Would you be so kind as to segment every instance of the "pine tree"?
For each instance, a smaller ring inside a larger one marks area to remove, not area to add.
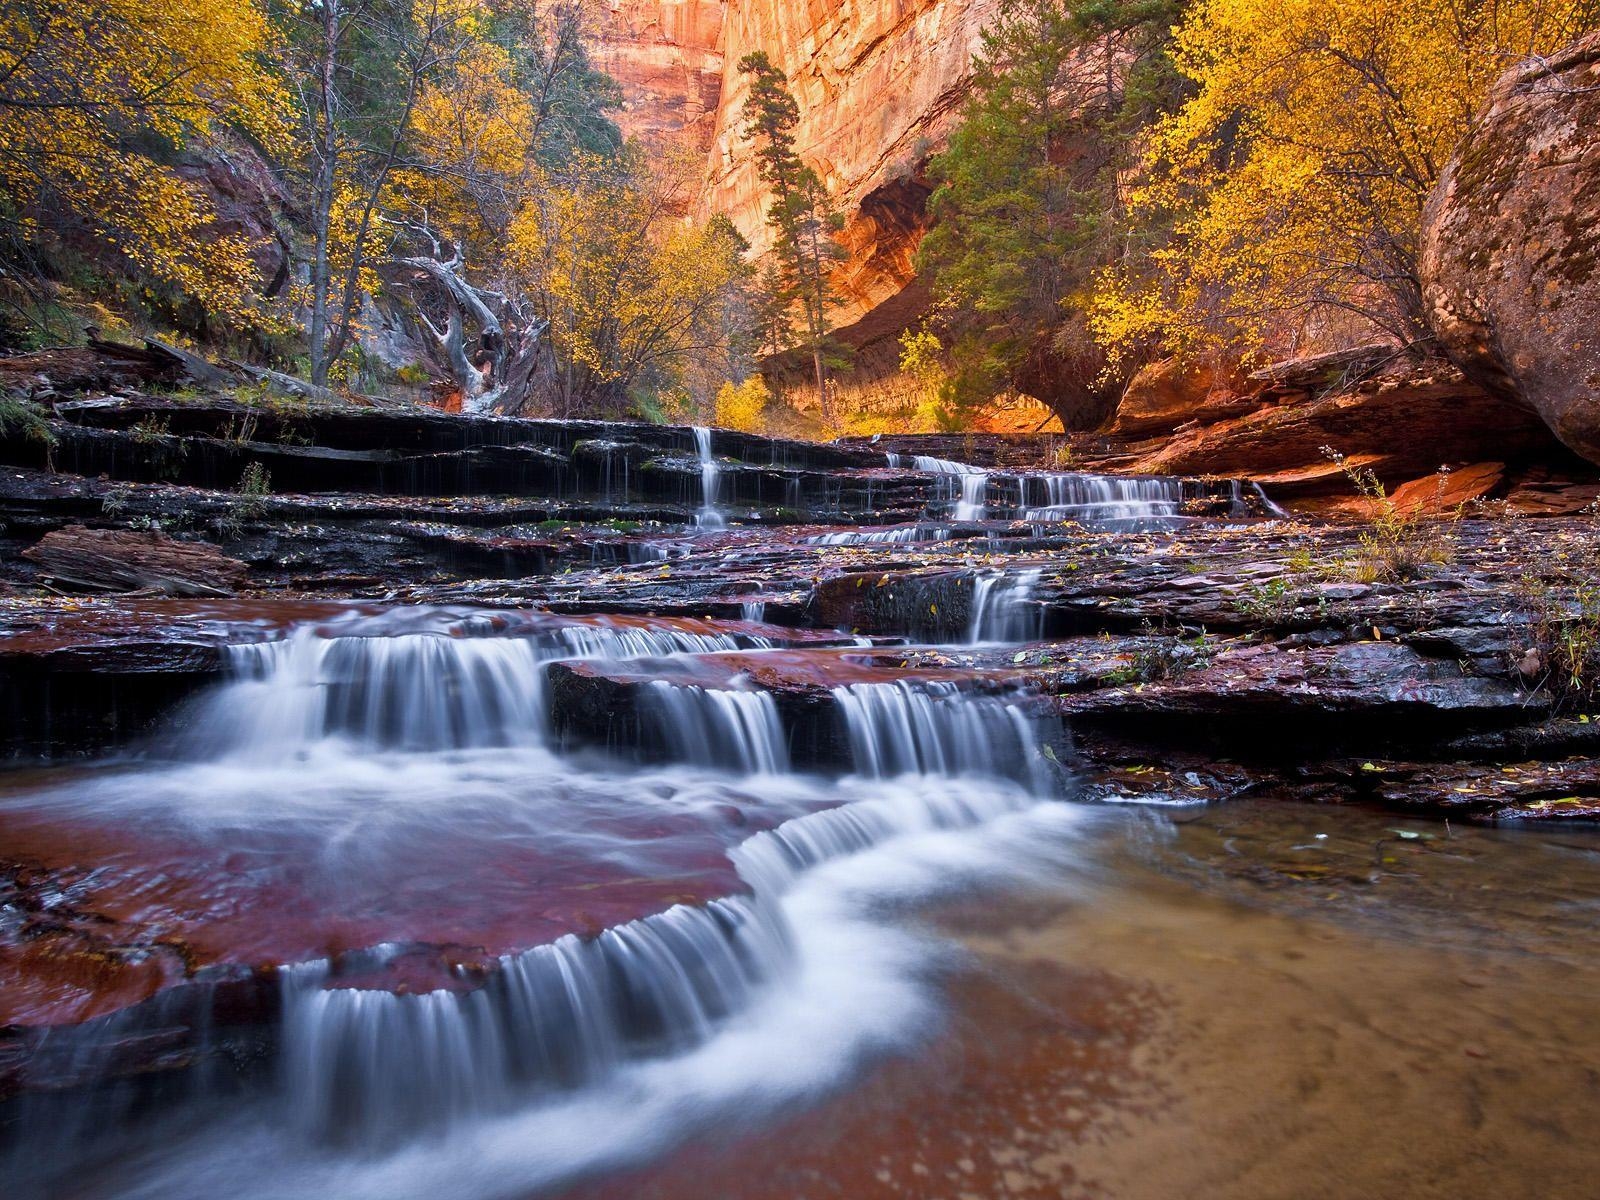
[[[759,175],[772,193],[767,218],[774,233],[774,254],[778,267],[776,301],[784,310],[799,305],[804,343],[811,355],[822,420],[830,426],[834,418],[828,380],[829,310],[836,301],[830,280],[832,264],[843,256],[837,238],[844,219],[834,210],[824,182],[814,169],[803,162],[796,149],[794,132],[799,120],[799,107],[788,90],[785,74],[772,64],[765,52],[757,51],[743,57],[738,70],[751,78],[745,118],[745,136],[755,143]]]

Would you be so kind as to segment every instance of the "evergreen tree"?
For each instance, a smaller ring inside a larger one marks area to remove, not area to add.
[[[822,421],[831,426],[834,417],[828,384],[829,310],[835,302],[830,276],[832,264],[843,256],[836,238],[844,219],[834,210],[824,182],[814,169],[803,162],[796,150],[794,132],[799,120],[799,107],[788,90],[786,78],[763,51],[755,51],[739,61],[739,72],[751,78],[745,118],[745,135],[755,143],[759,175],[772,194],[767,218],[774,234],[774,255],[778,268],[774,301],[785,312],[798,304],[804,344],[811,356]]]
[[[1167,52],[1182,0],[1004,0],[975,60],[971,96],[947,149],[929,165],[936,187],[929,206],[936,223],[919,250],[919,268],[931,279],[955,381],[1005,381],[1055,408],[1069,428],[1091,426],[1108,412],[1119,382],[1105,378],[1105,359],[1088,334],[1085,309],[1094,276],[1128,251],[1120,179],[1134,161],[1138,131],[1183,100],[1182,85]]]

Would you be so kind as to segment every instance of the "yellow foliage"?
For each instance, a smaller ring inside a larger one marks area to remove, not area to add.
[[[153,281],[177,287],[223,315],[242,316],[249,310],[250,250],[240,237],[199,234],[212,216],[203,194],[132,145],[177,144],[211,133],[225,123],[242,126],[273,145],[285,132],[283,95],[264,61],[274,39],[261,6],[251,0],[15,0],[0,8],[0,185],[25,236],[40,213],[52,210],[75,219]]]
[[[725,307],[734,288],[747,275],[742,242],[725,221],[694,227],[676,216],[686,180],[653,176],[628,155],[621,161],[579,153],[560,181],[531,196],[513,219],[508,257],[509,268],[525,290],[540,297],[559,362],[570,364],[569,401],[592,400],[607,393],[615,399],[652,375],[659,386],[690,357],[711,351],[726,340]]]
[[[725,382],[719,390],[716,397],[714,422],[717,426],[749,432],[765,432],[767,425],[766,410],[773,397],[763,377],[753,373],[740,384]]]
[[[430,225],[476,246],[503,237],[519,201],[537,179],[532,153],[537,115],[529,95],[515,84],[511,56],[498,44],[478,40],[467,46],[446,76],[429,82],[419,98],[413,119],[416,156],[427,168],[403,173],[397,185],[418,215],[425,214]],[[465,187],[469,181],[494,179],[492,188]]]
[[[1259,344],[1273,335],[1295,336],[1308,317],[1340,310],[1357,314],[1404,340],[1424,334],[1416,269],[1416,239],[1422,205],[1495,78],[1523,56],[1544,53],[1567,42],[1595,20],[1591,6],[1578,0],[1198,0],[1176,32],[1175,61],[1199,88],[1192,100],[1156,127],[1131,204],[1137,221],[1148,230],[1171,229],[1171,238],[1146,261],[1108,273],[1097,292],[1094,326],[1101,339],[1115,346],[1161,337],[1177,352],[1223,342]]]

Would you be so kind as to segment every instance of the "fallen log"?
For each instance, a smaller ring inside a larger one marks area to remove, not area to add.
[[[23,552],[23,557],[34,563],[47,581],[66,590],[130,592],[175,596],[231,596],[246,580],[248,569],[244,563],[225,555],[217,546],[203,542],[180,541],[160,533],[93,529],[75,525],[47,534],[38,544]]]

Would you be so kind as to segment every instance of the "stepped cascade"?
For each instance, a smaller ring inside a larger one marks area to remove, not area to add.
[[[421,1138],[524,1120],[535,1130],[619,1103],[618,1089],[694,1086],[712,1106],[737,1103],[745,1084],[725,1078],[750,1045],[783,1045],[793,1003],[820,1004],[826,1074],[905,1039],[926,1016],[918,952],[871,911],[868,876],[827,877],[831,867],[942,836],[983,875],[991,842],[1026,835],[1006,821],[1061,823],[1064,786],[1039,756],[1054,727],[1028,711],[1026,696],[971,696],[955,684],[858,683],[833,690],[832,718],[850,750],[831,771],[799,772],[791,764],[785,715],[741,667],[708,684],[674,682],[673,673],[718,677],[718,663],[782,655],[791,635],[772,625],[615,621],[453,608],[393,610],[348,609],[287,626],[279,637],[224,646],[227,679],[177,713],[146,757],[78,789],[39,792],[18,807],[45,822],[70,814],[136,830],[111,869],[142,876],[147,843],[180,838],[198,865],[169,880],[204,933],[205,857],[230,855],[236,871],[227,896],[231,942],[277,962],[260,984],[245,984],[220,960],[171,993],[40,1044],[30,1071],[93,1084],[89,1119],[60,1123],[51,1093],[25,1094],[11,1132],[52,1154],[7,1165],[25,1187],[49,1188],[44,1162],[111,1150],[139,1127],[140,1081],[120,1076],[117,1048],[184,1019],[192,1061],[181,1103],[198,1115],[223,1089],[224,1063],[250,1045],[271,1065],[249,1084],[276,1155],[313,1154],[329,1187]],[[202,1195],[226,1178],[232,1191],[271,1195],[248,1168],[253,1147],[204,1122],[130,1182],[128,1194]],[[559,749],[549,671],[554,665],[635,679],[637,722],[617,725],[603,747]],[[890,1009],[868,1015],[814,992],[864,946],[881,959],[861,983],[890,998]],[[561,915],[561,892],[540,899],[536,879],[553,871],[619,895],[601,928]],[[288,859],[299,887],[322,895],[341,917],[330,924],[306,908],[269,908]],[[593,1164],[552,1165],[550,1135],[537,1133],[517,1169],[532,1187]],[[498,910],[494,936],[454,951],[482,904]],[[523,865],[490,885],[458,872],[465,863]],[[418,899],[395,907],[381,881],[407,873]],[[762,1083],[780,1097],[816,1084],[779,1075]],[[240,1004],[262,1010],[261,1024],[232,1028]],[[544,909],[538,928],[519,931],[523,903]],[[425,912],[434,886],[452,890],[445,912]],[[625,1153],[602,1139],[592,1150],[601,1161]]]
[[[0,432],[7,545],[30,544],[1,563],[40,593],[0,604],[0,737],[24,769],[0,778],[0,1169],[18,1198],[588,1198],[662,1170],[687,1195],[722,1166],[705,1147],[732,1136],[765,1162],[775,1138],[834,1145],[831,1122],[871,1142],[929,1088],[967,1089],[970,1069],[999,1074],[983,1094],[1012,1129],[1018,1069],[1049,1049],[1071,1090],[1146,1035],[1141,997],[1110,997],[1116,969],[1078,969],[1104,939],[1032,940],[1092,920],[1136,942],[1138,904],[1099,905],[1118,873],[1147,858],[1157,892],[1210,872],[1192,848],[1209,803],[1268,792],[1561,811],[1589,794],[1570,761],[1452,776],[1462,755],[1535,754],[1566,714],[1505,677],[1513,627],[1474,598],[1503,592],[1513,546],[1464,522],[1453,536],[1476,577],[1464,587],[1337,580],[1288,561],[1334,565],[1364,553],[1362,533],[1293,523],[1253,483],[1069,472],[1054,445],[940,441],[941,455],[789,442],[719,429],[309,410],[293,428],[264,413],[254,443],[227,436],[218,406],[143,400],[124,408],[67,401],[51,417],[56,474]],[[1330,867],[1314,834],[1287,843],[1217,825],[1218,872],[1244,860],[1253,898],[1310,879],[1320,906],[1350,891],[1372,896],[1373,840]],[[212,564],[191,595],[61,595],[120,546],[159,552]],[[252,454],[273,472],[269,495],[244,497],[231,486]],[[742,1194],[750,1180],[719,1177],[707,1194]],[[846,1172],[838,1194],[880,1195]],[[890,1184],[920,1195],[915,1170]]]

